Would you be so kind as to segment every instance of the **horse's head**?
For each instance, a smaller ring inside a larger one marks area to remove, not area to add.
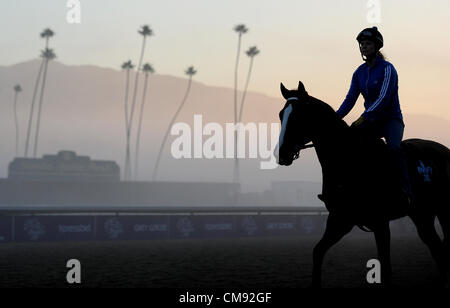
[[[286,101],[285,105],[279,114],[282,126],[278,145],[275,151],[275,156],[279,164],[288,166],[292,164],[293,160],[297,159],[300,151],[304,145],[311,141],[311,125],[313,120],[311,112],[313,106],[312,98],[308,95],[302,82],[299,81],[298,89],[288,91],[282,83],[280,84],[281,92]]]

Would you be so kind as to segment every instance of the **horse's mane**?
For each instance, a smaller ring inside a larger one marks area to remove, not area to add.
[[[332,107],[328,104],[314,97],[310,96],[309,95],[309,100],[313,102],[315,106],[319,108],[319,112],[323,114],[327,119],[327,121],[335,121],[338,126],[339,124],[339,127],[347,128],[348,129],[349,127],[347,123],[342,119],[340,117]]]
[[[380,156],[380,151],[385,151],[386,149],[384,141],[379,137],[369,135],[357,129],[351,129],[347,123],[342,119],[330,105],[316,98],[309,96],[310,102],[312,102],[316,112],[323,121],[325,127],[332,129],[340,134],[344,138],[340,141],[345,143],[348,151],[349,155],[361,156],[357,153],[366,153],[363,155],[375,155]]]

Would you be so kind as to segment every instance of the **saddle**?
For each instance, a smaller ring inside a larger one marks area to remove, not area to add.
[[[352,160],[351,165],[357,166],[345,173],[340,170],[336,172],[343,172],[334,176],[332,181],[324,181],[323,193],[317,196],[325,205],[329,211],[341,211],[358,219],[360,225],[367,225],[374,219],[378,219],[383,217],[391,220],[399,218],[407,215],[410,209],[410,201],[407,194],[402,193],[402,190],[397,169],[394,164],[396,163],[392,153],[388,149],[385,142],[380,138],[368,138],[355,132],[357,135],[355,147],[353,147],[355,152],[353,156],[357,161]],[[343,182],[337,184],[336,179]]]

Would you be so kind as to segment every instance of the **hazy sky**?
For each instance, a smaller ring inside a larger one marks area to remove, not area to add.
[[[148,42],[145,60],[153,65],[157,73],[181,76],[187,66],[194,65],[198,71],[195,79],[205,84],[232,87],[237,43],[237,35],[232,29],[236,24],[245,23],[250,31],[242,37],[242,52],[252,45],[257,45],[261,52],[255,59],[253,74],[249,89],[273,96],[279,96],[279,82],[283,81],[289,86],[295,86],[300,78],[311,94],[326,101],[337,108],[347,92],[352,73],[361,61],[355,37],[363,27],[377,25],[385,37],[384,52],[399,72],[401,104],[406,111],[430,113],[450,119],[450,95],[448,90],[450,62],[449,48],[450,0],[379,0],[336,0],[332,1],[264,0],[81,0],[81,24],[70,24],[66,22],[67,0],[1,0],[0,5],[2,34],[0,39],[1,65],[8,65],[35,58],[44,45],[38,34],[47,26],[57,32],[50,44],[58,56],[58,60],[66,64],[89,64],[118,69],[121,63],[129,58],[137,63],[141,39],[137,32],[139,25],[149,24],[155,33]],[[240,88],[244,85],[249,62],[247,57],[242,53],[240,71]],[[379,23],[370,22],[367,16],[373,8],[372,2],[381,6]]]

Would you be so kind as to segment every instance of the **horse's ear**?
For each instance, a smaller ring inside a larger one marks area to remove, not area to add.
[[[298,92],[300,96],[303,96],[304,94],[308,94],[307,93],[303,84],[300,80],[299,82],[298,87]]]
[[[280,88],[282,95],[286,100],[290,97],[289,94],[289,90],[285,88],[286,87],[282,84],[284,83],[280,83]]]

